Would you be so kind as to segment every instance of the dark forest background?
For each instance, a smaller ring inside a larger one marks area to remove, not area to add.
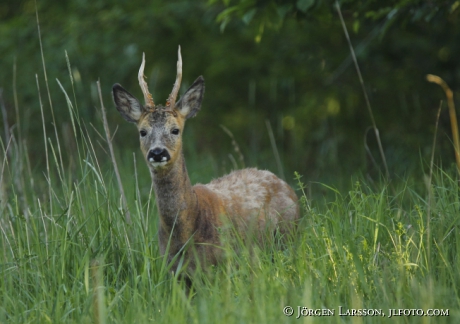
[[[0,85],[4,104],[8,113],[8,123],[2,123],[1,140],[6,144],[4,127],[9,127],[16,139],[26,143],[34,171],[41,172],[44,164],[43,137],[36,77],[39,83],[45,114],[51,115],[41,56],[36,14],[37,5],[47,75],[57,128],[67,148],[74,146],[66,98],[56,79],[63,85],[89,129],[102,129],[96,81],[100,80],[105,103],[117,153],[123,162],[132,159],[132,151],[138,152],[138,139],[133,126],[126,123],[115,110],[111,97],[111,85],[117,82],[142,99],[137,79],[142,53],[146,54],[146,74],[155,102],[164,102],[174,83],[178,44],[182,46],[183,66],[182,94],[200,74],[206,79],[206,90],[202,109],[197,118],[189,121],[184,135],[186,160],[199,161],[211,156],[216,165],[209,177],[219,176],[234,166],[233,156],[238,166],[242,165],[232,145],[232,140],[220,125],[231,131],[243,154],[245,166],[267,168],[280,174],[270,136],[272,130],[285,176],[290,182],[296,170],[309,181],[322,181],[338,186],[349,183],[351,174],[361,174],[373,180],[381,179],[384,169],[361,87],[334,1],[317,0],[281,1],[268,0],[254,1],[148,1],[52,0],[18,1],[3,0],[0,4]],[[426,81],[426,73],[439,75],[450,85],[458,102],[460,82],[460,1],[364,1],[351,0],[339,2],[355,50],[380,134],[391,178],[410,176],[420,177],[428,168],[438,107],[444,94],[440,87]],[[444,101],[440,117],[434,162],[447,167],[455,163],[448,112]],[[55,141],[52,122],[47,122],[51,142]],[[75,99],[72,95],[71,76],[75,86]],[[70,154],[66,163],[77,157]],[[69,75],[66,52],[71,66]]]

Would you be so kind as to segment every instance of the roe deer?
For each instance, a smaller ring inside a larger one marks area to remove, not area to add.
[[[284,232],[292,227],[299,216],[299,209],[295,192],[288,184],[268,171],[263,171],[252,168],[235,171],[206,185],[200,184],[192,186],[188,175],[182,150],[182,133],[184,129],[185,120],[195,116],[200,109],[204,91],[204,78],[199,76],[176,104],[176,99],[180,86],[182,75],[182,60],[179,46],[176,81],[165,105],[155,105],[144,78],[145,55],[144,53],[138,77],[145,101],[144,106],[132,95],[118,84],[113,85],[113,98],[117,109],[126,120],[136,124],[140,135],[140,146],[151,173],[159,216],[159,244],[161,255],[168,253],[167,257],[170,262],[176,254],[181,253],[188,263],[188,269],[193,270],[199,262],[203,264],[214,264],[218,262],[222,254],[219,228],[223,226],[225,217],[232,223],[239,234],[244,236],[251,224],[256,235],[260,235],[266,226]],[[184,247],[190,243],[193,247],[199,260],[194,259],[194,253]],[[176,271],[177,260],[172,270]],[[166,250],[169,241],[169,251]]]

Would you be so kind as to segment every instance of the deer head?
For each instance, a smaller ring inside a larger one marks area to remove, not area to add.
[[[113,98],[117,109],[126,121],[136,123],[140,137],[140,144],[141,150],[146,159],[149,166],[153,171],[166,170],[172,167],[182,152],[182,132],[184,128],[185,120],[195,116],[200,109],[204,91],[204,80],[202,76],[198,77],[177,103],[176,100],[180,87],[182,75],[182,60],[179,45],[177,68],[177,74],[175,83],[171,93],[168,98],[165,105],[155,105],[152,96],[148,90],[148,86],[144,79],[145,56],[144,54],[138,76],[140,86],[144,95],[145,105],[141,104],[138,99],[133,96],[120,85],[116,83],[113,87]]]

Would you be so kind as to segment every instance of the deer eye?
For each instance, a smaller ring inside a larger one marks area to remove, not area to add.
[[[141,130],[140,132],[140,136],[143,137],[144,137],[148,134],[147,133],[145,130]]]
[[[175,135],[178,135],[180,131],[178,131],[180,130],[176,128],[172,130],[171,133]]]

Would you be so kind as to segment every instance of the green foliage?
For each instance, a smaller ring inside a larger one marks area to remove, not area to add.
[[[115,129],[114,144],[122,150],[132,152],[138,146],[135,131],[116,114],[110,98],[110,86],[117,82],[137,96],[141,97],[136,77],[142,55],[145,51],[147,81],[157,102],[164,102],[171,89],[174,78],[177,46],[182,45],[184,64],[182,94],[200,74],[206,79],[206,91],[202,109],[197,118],[187,122],[186,155],[212,154],[218,162],[213,176],[221,174],[232,165],[232,141],[218,125],[223,125],[233,133],[245,159],[245,165],[278,170],[266,121],[270,123],[285,175],[297,171],[312,180],[336,184],[339,188],[348,187],[350,173],[361,172],[378,181],[382,167],[373,133],[367,131],[370,122],[361,90],[333,1],[151,1],[147,3],[136,1],[68,1],[59,3],[41,0],[37,2],[47,75],[58,134],[63,140],[73,137],[70,121],[63,109],[67,101],[56,79],[68,90],[71,86],[66,55],[71,63],[70,71],[78,104],[75,108],[79,115],[101,132],[95,107],[99,105],[95,83],[100,78],[110,125]],[[363,1],[341,1],[342,11],[356,51],[381,137],[392,177],[419,174],[420,159],[428,161],[431,149],[436,112],[443,93],[424,80],[427,73],[439,74],[453,89],[457,100],[460,66],[458,62],[460,25],[458,1]],[[45,115],[51,114],[41,58],[34,1],[6,1],[0,5],[0,50],[2,54],[0,83],[8,116],[8,126],[17,140],[26,142],[34,171],[43,170],[45,163],[43,152],[40,105],[37,99],[37,74]],[[435,160],[449,166],[453,158],[447,109],[442,110]],[[49,134],[55,132],[49,122],[44,125]],[[1,131],[3,143],[8,142]],[[218,25],[226,26],[222,33]]]
[[[217,19],[221,24],[222,30],[233,19],[238,18],[247,24],[253,21],[254,16],[258,18],[256,23],[260,26],[266,26],[279,29],[283,20],[294,17],[297,19],[322,19],[329,18],[330,13],[317,9],[321,7],[327,7],[333,10],[333,6],[338,4],[344,7],[345,11],[352,12],[355,19],[355,24],[367,19],[378,20],[387,20],[385,25],[389,26],[396,21],[403,24],[410,24],[420,22],[438,22],[447,16],[450,19],[455,19],[458,15],[459,1],[433,1],[407,0],[377,1],[367,1],[345,0],[341,1],[325,0],[291,0],[287,1],[267,0],[258,1],[250,0],[241,0],[237,1],[223,0],[208,0],[211,5],[221,2],[227,7],[218,15]]]

